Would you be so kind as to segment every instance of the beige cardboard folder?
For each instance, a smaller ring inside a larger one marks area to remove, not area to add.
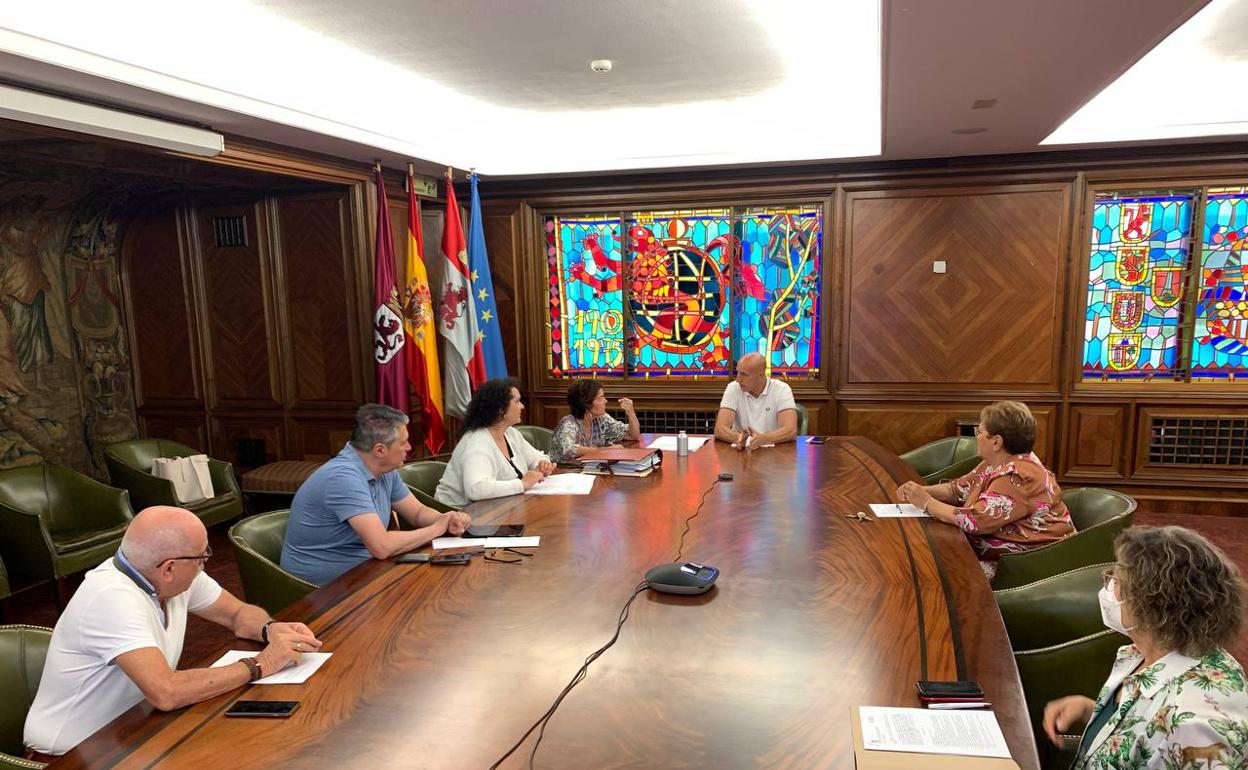
[[[850,708],[856,766],[856,770],[1019,770],[1019,766],[1011,759],[919,753],[915,753],[868,750],[864,748],[859,709],[856,705]]]

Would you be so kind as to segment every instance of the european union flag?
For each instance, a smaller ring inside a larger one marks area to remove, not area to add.
[[[470,175],[471,186],[471,210],[467,249],[468,263],[476,311],[480,342],[485,365],[487,379],[507,377],[507,370],[501,342],[501,334],[486,246],[484,237],[477,175]]]

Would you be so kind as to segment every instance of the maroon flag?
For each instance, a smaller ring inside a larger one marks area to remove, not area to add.
[[[376,233],[374,310],[373,314],[374,356],[376,366],[377,402],[394,407],[405,414],[409,414],[409,400],[404,346],[405,342],[400,302],[394,274],[395,257],[387,198],[380,164],[375,167],[378,209]]]

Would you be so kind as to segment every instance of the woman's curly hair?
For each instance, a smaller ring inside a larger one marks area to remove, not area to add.
[[[1137,625],[1151,634],[1162,648],[1177,651],[1190,657],[1199,657],[1220,646],[1225,647],[1238,639],[1244,620],[1245,584],[1236,566],[1217,548],[1196,532],[1180,526],[1134,527],[1123,531],[1114,542],[1117,560],[1115,575],[1121,583],[1122,597]]]
[[[463,428],[465,431],[492,426],[502,420],[511,400],[511,389],[518,389],[518,382],[510,378],[498,378],[484,382],[474,393],[467,407]]]
[[[598,394],[603,388],[601,384],[593,379],[581,379],[571,384],[567,394],[567,400],[572,416],[578,419],[584,418],[585,414],[590,411]]]

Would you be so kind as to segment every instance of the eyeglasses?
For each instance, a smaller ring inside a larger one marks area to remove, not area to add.
[[[206,548],[205,552],[201,555],[172,557],[165,561],[186,560],[197,560],[204,563],[213,555],[213,552],[210,543]]]
[[[1104,570],[1102,574],[1102,580],[1103,588],[1110,590],[1112,592],[1118,579],[1114,573],[1114,568],[1111,567]]]
[[[524,559],[507,559],[499,558],[487,551],[484,558],[487,561],[509,564],[520,563]],[[499,549],[494,549],[496,554],[499,551],[507,552],[521,557],[532,558],[533,554],[520,551],[509,547]]]

